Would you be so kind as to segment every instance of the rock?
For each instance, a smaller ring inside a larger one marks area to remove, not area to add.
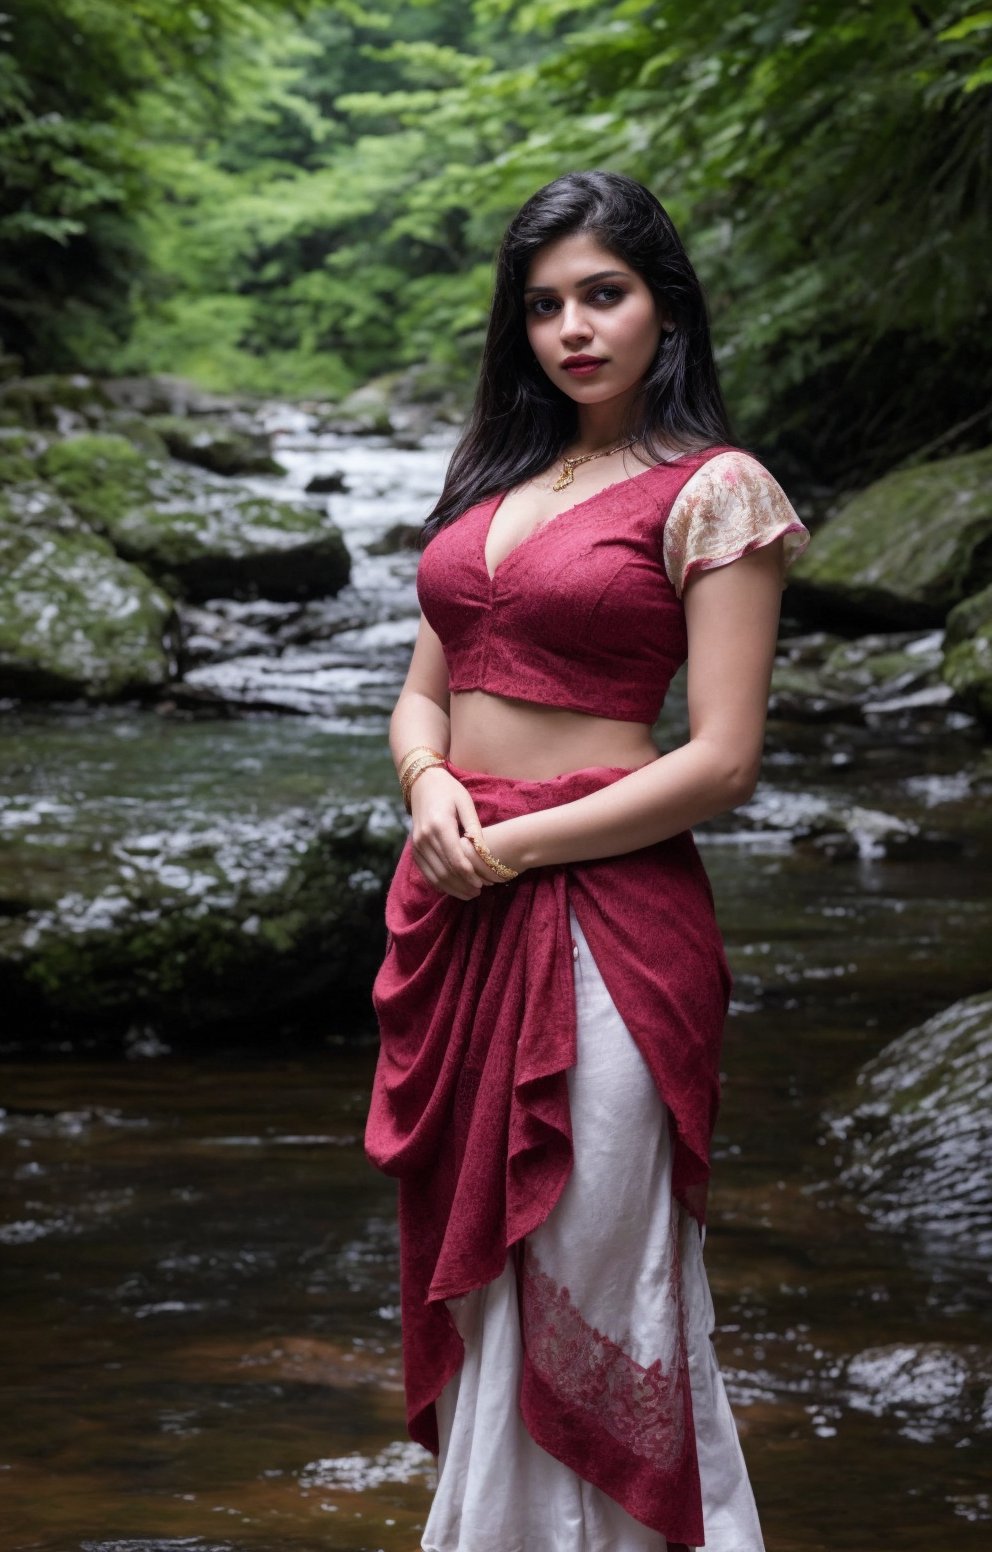
[[[101,430],[123,436],[135,447],[149,457],[164,461],[170,457],[169,449],[161,435],[153,429],[149,420],[142,416],[121,411],[115,411],[106,417]]]
[[[99,425],[111,406],[111,401],[100,383],[82,374],[62,375],[53,374],[14,379],[0,383],[0,424],[55,430],[62,434]]]
[[[816,533],[813,544],[790,571],[789,599],[806,617],[840,621],[862,620],[872,624],[903,626],[942,625],[951,607],[992,580],[992,447],[980,451],[893,472],[856,495]]]
[[[952,698],[940,676],[942,636],[941,631],[867,634],[852,640],[820,632],[783,640],[773,670],[769,707],[770,717],[807,721],[833,720],[862,721],[869,715],[902,709],[907,697],[926,696],[926,704],[940,705]]]
[[[842,1362],[840,1389],[848,1407],[878,1417],[886,1417],[899,1433],[919,1443],[930,1443],[944,1436],[959,1439],[987,1427],[988,1392],[992,1377],[992,1361],[979,1344],[917,1342],[910,1344],[893,1343],[865,1349]]]
[[[948,615],[942,671],[944,680],[958,698],[988,725],[992,726],[992,584],[960,604]]]
[[[349,748],[303,728],[191,724],[113,708],[54,725],[18,725],[18,759],[7,753],[0,861],[0,991],[5,1011],[5,1037],[45,1038],[56,1032],[119,1039],[136,1026],[167,1042],[221,1026],[271,1040],[275,1018],[299,1019],[330,1032],[347,995],[368,1012],[368,989],[384,948],[383,895],[405,833],[396,799],[339,797],[359,784],[341,771]],[[41,753],[50,771],[42,787],[31,775]]]
[[[0,428],[0,487],[34,483],[36,476],[38,460],[49,441],[43,434],[18,428]]]
[[[927,829],[914,819],[904,818],[856,803],[844,804],[813,793],[785,791],[763,782],[753,797],[735,810],[729,822],[732,828],[741,828],[773,838],[780,833],[793,845],[820,853],[833,861],[878,860],[889,857],[909,858],[923,855],[950,854],[961,848],[952,837]]]
[[[403,551],[415,551],[419,549],[423,526],[401,522],[393,525],[377,540],[367,546],[367,553],[378,556],[394,554]]]
[[[144,417],[160,415],[184,417],[193,416],[223,417],[226,422],[242,426],[248,423],[245,418],[255,416],[259,402],[249,396],[236,397],[207,391],[190,381],[175,375],[162,373],[142,376],[122,376],[102,379],[102,388],[109,400],[118,410]]]
[[[289,649],[331,640],[343,633],[360,631],[367,626],[367,605],[349,590],[338,598],[315,600],[304,605],[275,603],[266,600],[242,601],[215,598],[209,606],[180,603],[177,611],[182,627],[183,671],[240,657],[267,659],[268,670],[278,669],[278,662]]]
[[[374,435],[391,437],[396,429],[392,418],[393,396],[397,375],[390,374],[372,380],[343,399],[325,418],[323,429],[359,436]]]
[[[155,691],[168,681],[173,671],[173,608],[171,599],[137,568],[120,559],[110,544],[85,526],[57,495],[42,486],[23,486],[0,493],[0,695],[22,698],[85,698],[97,700]]]
[[[342,471],[330,471],[326,473],[314,475],[305,487],[305,493],[310,494],[337,494],[344,493],[348,488],[345,476]]]
[[[933,1240],[953,1239],[961,1253],[985,1258],[992,1250],[992,991],[960,1000],[889,1044],[860,1070],[855,1086],[840,1096],[826,1117],[831,1135],[842,1142],[845,1160],[840,1181],[858,1195],[879,1225],[900,1232],[913,1228]]]
[[[226,476],[242,474],[285,475],[286,470],[272,455],[270,437],[265,432],[238,430],[218,420],[174,415],[154,415],[146,423],[163,441],[172,457]]]
[[[333,595],[349,580],[350,558],[338,529],[321,512],[239,492],[222,481],[146,457],[122,436],[112,435],[78,435],[50,446],[40,461],[43,475],[89,524],[108,538],[118,553],[159,579],[175,595],[193,600],[261,597],[285,601]]]

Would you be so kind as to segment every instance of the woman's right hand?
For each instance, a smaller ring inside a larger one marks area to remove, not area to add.
[[[462,834],[481,837],[483,832],[471,795],[466,788],[442,766],[431,766],[416,779],[410,793],[413,824],[411,841],[414,857],[425,879],[439,891],[465,901],[475,899],[488,884],[478,873],[466,856],[460,841]]]

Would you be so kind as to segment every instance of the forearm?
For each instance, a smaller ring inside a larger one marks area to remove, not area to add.
[[[450,722],[447,712],[427,695],[417,691],[404,691],[399,697],[391,717],[389,739],[390,750],[397,770],[404,755],[414,746],[425,745],[447,755],[450,743]]]
[[[697,738],[592,794],[547,810],[537,811],[486,827],[486,841],[498,856],[509,855],[522,868],[555,865],[621,854],[656,843],[746,801],[753,790],[757,770],[731,760],[721,747]]]

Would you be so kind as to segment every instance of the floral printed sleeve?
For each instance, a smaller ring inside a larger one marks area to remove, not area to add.
[[[754,457],[734,449],[711,458],[692,475],[675,500],[664,529],[664,559],[666,571],[679,598],[694,572],[723,566],[782,537],[786,569],[808,547],[810,536],[776,479]]]

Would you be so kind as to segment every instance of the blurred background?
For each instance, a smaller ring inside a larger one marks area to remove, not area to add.
[[[405,830],[385,732],[416,632],[416,544],[473,390],[498,238],[510,214],[539,185],[571,168],[612,167],[648,183],[673,217],[704,285],[735,439],[762,457],[815,535],[786,588],[761,785],[748,805],[698,828],[735,977],[706,1241],[718,1346],[771,1552],[985,1549],[990,1535],[992,1172],[992,388],[988,262],[992,189],[992,10],[969,4],[551,0],[269,0],[3,0],[0,41],[0,1552],[413,1552],[432,1488],[432,1460],[403,1431],[393,1187],[366,1164],[361,1141],[376,1044],[369,989],[384,946],[383,895]],[[661,750],[688,736],[681,675],[655,732]]]

